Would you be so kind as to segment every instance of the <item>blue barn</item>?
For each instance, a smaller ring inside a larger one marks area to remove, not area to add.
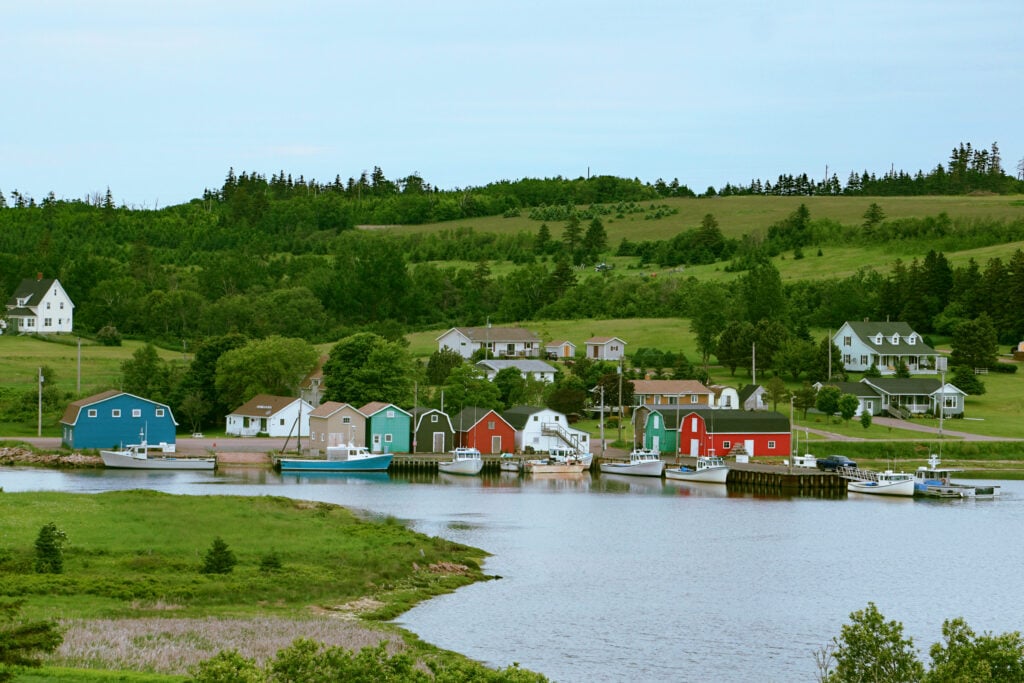
[[[86,398],[80,399],[69,404],[61,421],[63,445],[70,448],[83,449],[91,448],[102,449],[118,448],[124,445],[145,442],[155,445],[161,443],[176,444],[176,424],[169,406],[117,390],[109,390]]]

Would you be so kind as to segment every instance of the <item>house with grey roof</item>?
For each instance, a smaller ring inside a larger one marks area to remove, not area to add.
[[[861,381],[877,392],[880,398],[879,413],[884,413],[903,418],[925,414],[937,415],[941,405],[945,417],[963,415],[967,393],[948,381],[944,385],[936,378],[903,378],[883,377],[871,378],[865,377]]]
[[[40,272],[35,279],[23,279],[6,305],[6,315],[13,327],[12,331],[22,334],[72,333],[74,305],[57,279],[44,279]]]
[[[895,374],[901,361],[905,363],[911,374],[935,374],[938,353],[924,342],[922,336],[915,332],[906,322],[874,322],[865,320],[861,322],[846,321],[833,336],[832,341],[840,350],[845,370],[853,372],[865,372],[874,365],[883,376]]]
[[[624,358],[626,342],[618,337],[603,337],[593,337],[585,341],[586,351],[586,357],[594,360],[617,361]]]
[[[819,382],[814,385],[815,390],[819,390],[824,386],[834,386],[840,390],[841,394],[847,394],[854,395],[858,400],[858,408],[853,416],[858,417],[866,411],[872,415],[880,415],[883,411],[883,403],[880,393],[872,386],[864,382],[855,382],[836,381],[824,383]]]
[[[498,372],[507,368],[515,368],[525,380],[530,378],[547,383],[554,381],[557,370],[546,362],[534,359],[520,360],[493,359],[479,361],[476,365],[486,373],[487,379],[493,381]]]
[[[535,358],[541,356],[542,344],[541,338],[526,329],[514,327],[486,327],[458,327],[450,329],[437,338],[439,352],[447,348],[457,352],[464,358],[470,358],[477,350],[486,349],[488,358]]]

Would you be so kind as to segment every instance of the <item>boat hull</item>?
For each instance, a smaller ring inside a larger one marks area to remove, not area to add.
[[[213,470],[216,466],[216,457],[202,458],[164,456],[154,457],[140,457],[116,451],[109,451],[101,450],[100,454],[106,467],[118,469],[167,470]]]
[[[852,492],[876,495],[911,497],[914,495],[914,481],[909,479],[904,481],[879,482],[873,481],[850,481],[848,484],[848,491]]]
[[[480,473],[483,467],[483,463],[482,459],[467,459],[442,462],[438,462],[438,468],[440,472],[450,474],[471,475],[475,475]]]
[[[575,474],[582,473],[586,466],[582,463],[545,463],[528,461],[525,463],[526,471],[532,474]]]
[[[352,460],[288,459],[282,459],[278,460],[281,471],[296,472],[374,472],[387,471],[393,457],[390,453],[381,455]]]
[[[729,467],[713,467],[698,470],[677,468],[669,468],[664,471],[665,478],[686,481],[711,483],[726,484]]]
[[[664,462],[659,460],[654,461],[632,462],[609,462],[601,463],[600,470],[603,473],[627,475],[639,476],[662,477],[664,470]]]

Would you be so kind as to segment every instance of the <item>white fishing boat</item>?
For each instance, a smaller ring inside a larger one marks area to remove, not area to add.
[[[912,497],[914,493],[914,478],[912,474],[887,470],[880,472],[875,472],[868,470],[851,469],[858,474],[858,478],[848,480],[848,491],[852,492],[877,495]]]
[[[631,451],[629,461],[621,462],[601,462],[600,469],[602,473],[621,474],[627,475],[661,477],[663,473],[665,464],[657,451],[645,448],[640,448]]]
[[[448,461],[442,461],[438,463],[439,472],[451,474],[474,475],[479,474],[483,467],[483,462],[481,453],[478,449],[470,447],[458,447],[452,451],[452,460]]]
[[[572,448],[560,448],[556,447],[549,450],[549,458],[555,460],[563,461],[568,460],[576,460],[584,465],[583,470],[589,470],[591,466],[593,458],[593,454],[589,452],[581,452]]]
[[[513,472],[517,473],[522,471],[522,459],[515,455],[510,453],[504,453],[500,455],[499,464],[499,469],[503,472]]]
[[[1000,486],[988,484],[966,484],[953,481],[951,474],[964,471],[959,468],[942,467],[938,454],[931,454],[927,465],[918,467],[914,475],[914,495],[941,498],[972,498],[976,497],[993,498],[999,495]]]
[[[677,467],[665,468],[665,478],[688,481],[725,484],[727,479],[729,468],[721,456],[701,456],[697,458],[695,467],[691,468],[681,465]]]
[[[584,471],[585,467],[581,461],[568,459],[564,460],[549,459],[540,459],[526,460],[524,463],[525,469],[528,473],[535,474],[578,474]]]
[[[390,453],[372,453],[365,446],[347,445],[333,446],[326,448],[326,459],[294,458],[280,458],[275,462],[282,471],[325,472],[374,472],[387,471],[393,457]]]
[[[122,469],[169,470],[213,470],[216,466],[216,457],[180,457],[173,454],[173,445],[169,451],[167,445],[151,446],[144,441],[139,444],[133,444],[127,445],[118,450],[101,450],[100,455],[106,467]]]

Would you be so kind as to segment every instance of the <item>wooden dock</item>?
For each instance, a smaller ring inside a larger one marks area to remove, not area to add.
[[[846,492],[846,481],[834,473],[820,471],[816,469],[765,464],[730,463],[727,484],[769,490],[801,493],[832,492]],[[451,454],[395,454],[388,470],[395,472],[412,473],[428,473],[438,471],[438,462],[450,460]],[[500,456],[484,454],[482,458],[484,462],[483,472],[500,472]],[[695,466],[695,458],[680,458],[680,462],[689,466]],[[598,475],[600,459],[595,457],[591,472]],[[604,461],[622,461],[620,457],[606,457]]]

